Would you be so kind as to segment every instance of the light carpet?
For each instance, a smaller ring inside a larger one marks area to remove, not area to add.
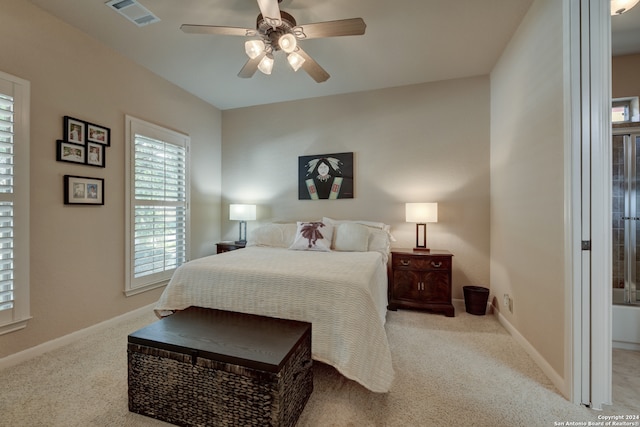
[[[391,391],[386,394],[376,394],[343,377],[331,367],[318,363],[314,364],[314,391],[298,422],[298,426],[553,426],[569,422],[596,422],[602,413],[572,404],[562,397],[544,374],[493,316],[473,316],[457,306],[456,317],[450,318],[439,315],[410,311],[389,312],[387,326],[396,377]],[[0,372],[0,425],[14,427],[47,426],[166,426],[170,424],[128,412],[126,343],[128,334],[158,319],[150,312],[82,340]]]

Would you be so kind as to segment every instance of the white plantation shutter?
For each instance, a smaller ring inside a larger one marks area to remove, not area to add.
[[[134,277],[137,278],[175,268],[184,262],[186,258],[186,148],[135,134],[135,173],[134,178],[135,204]]]
[[[13,193],[13,124],[14,120],[13,109],[14,102],[13,97],[0,93],[0,311],[12,310],[14,306],[13,257]]]
[[[128,232],[129,246],[128,261],[129,279],[126,291],[131,294],[162,285],[170,278],[174,270],[188,260],[189,214],[188,144],[189,140],[186,136],[128,117],[127,122],[129,150],[129,208],[130,222]]]
[[[0,312],[14,309],[14,292],[13,259],[13,202],[0,202]],[[0,179],[5,179],[1,172],[0,173]]]
[[[0,72],[0,334],[24,328],[29,317],[29,171],[29,137],[28,126],[29,104],[29,83],[21,79]]]

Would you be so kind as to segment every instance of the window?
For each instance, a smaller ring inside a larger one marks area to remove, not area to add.
[[[612,109],[612,123],[629,122],[630,120],[630,101],[623,102],[613,102]]]
[[[626,98],[618,98],[612,100],[612,123],[624,123],[640,121],[639,106],[639,97],[628,97]]]
[[[29,287],[29,111],[30,83],[5,73],[0,72],[0,335],[24,328],[30,316]]]
[[[131,295],[164,285],[169,280],[175,269],[189,259],[189,137],[167,129],[127,116],[126,121],[127,161],[127,210],[129,218],[127,222],[127,267],[128,275],[125,293]]]

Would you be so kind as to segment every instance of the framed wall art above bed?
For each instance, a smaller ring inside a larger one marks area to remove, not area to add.
[[[347,152],[345,153],[339,153],[305,156],[299,156],[299,200],[337,199],[354,198],[353,152]]]

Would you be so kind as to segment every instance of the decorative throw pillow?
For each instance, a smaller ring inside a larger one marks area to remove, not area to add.
[[[337,251],[350,251],[365,252],[368,250],[369,238],[369,230],[365,225],[354,223],[344,222],[346,223],[340,223],[334,230],[334,238],[333,249]]]
[[[297,222],[297,227],[296,236],[293,243],[289,248],[290,249],[298,250],[321,251],[330,251],[333,233],[333,227],[320,221],[315,222]]]

